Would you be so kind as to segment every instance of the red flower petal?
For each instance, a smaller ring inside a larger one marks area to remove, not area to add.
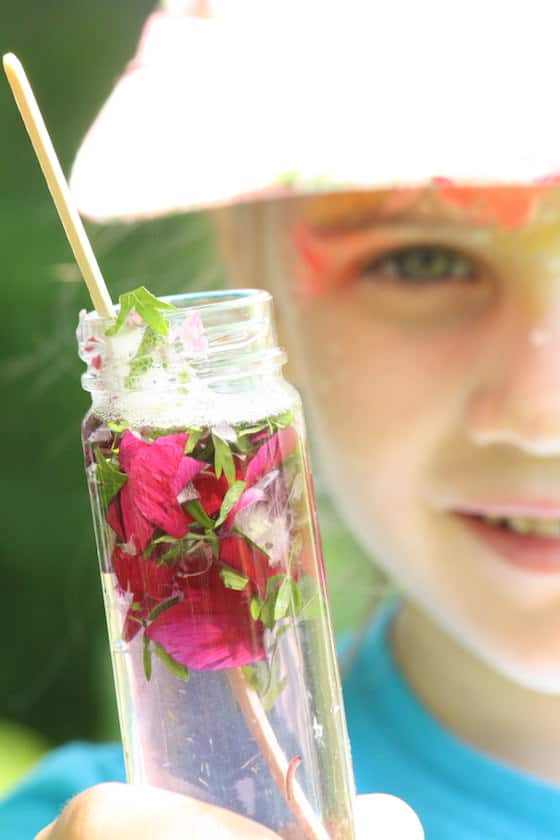
[[[143,627],[141,619],[145,619],[149,611],[147,608],[141,611],[136,611],[131,608],[128,611],[123,624],[122,633],[122,637],[125,642],[129,642],[133,640],[138,633]]]
[[[209,472],[202,472],[198,474],[193,483],[195,488],[199,494],[202,506],[207,514],[211,516],[218,512],[221,507],[223,499],[228,489],[228,484],[227,479],[223,473],[218,480],[215,475]]]
[[[246,472],[245,479],[248,487],[254,484],[258,481],[266,474],[278,466],[295,450],[297,443],[297,433],[293,427],[290,427],[277,431],[266,443],[261,446],[248,465]]]
[[[250,579],[260,597],[264,597],[267,579],[279,570],[271,567],[266,554],[249,545],[245,539],[237,534],[220,539],[219,559],[222,563],[235,569]]]
[[[130,543],[134,545],[138,553],[141,553],[147,546],[155,530],[155,526],[144,515],[137,505],[138,490],[134,485],[130,487],[130,477],[129,480],[120,491],[120,501],[123,525],[124,526],[125,542]]]
[[[132,593],[136,600],[143,602],[146,596],[158,600],[164,599],[172,595],[175,573],[174,569],[163,564],[159,565],[156,558],[144,558],[140,556],[131,556],[117,546],[113,551],[112,564],[119,586],[123,591]]]
[[[119,499],[117,495],[109,505],[106,518],[108,523],[113,530],[122,541],[126,542],[126,538],[123,525]]]

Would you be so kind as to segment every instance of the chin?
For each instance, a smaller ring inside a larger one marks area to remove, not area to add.
[[[560,660],[553,650],[548,657],[541,650],[539,657],[535,656],[534,652],[505,650],[491,640],[486,639],[472,645],[468,645],[475,656],[484,662],[496,672],[516,685],[533,692],[550,695],[560,695]]]
[[[501,661],[489,662],[497,671],[514,683],[526,689],[537,693],[551,695],[560,695],[560,667],[558,662],[537,664],[517,660],[513,661],[509,660],[505,662]]]

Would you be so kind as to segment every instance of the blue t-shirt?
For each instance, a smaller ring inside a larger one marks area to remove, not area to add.
[[[558,840],[560,836],[560,789],[522,774],[472,749],[450,734],[419,704],[396,667],[388,643],[388,627],[394,610],[389,608],[383,612],[371,629],[344,684],[346,707],[358,792],[380,791],[392,793],[406,800],[420,816],[427,840]],[[0,839],[5,840],[30,840],[39,829],[54,819],[68,800],[79,791],[102,781],[125,781],[124,766],[120,746],[73,743],[50,753],[35,770],[0,806]]]

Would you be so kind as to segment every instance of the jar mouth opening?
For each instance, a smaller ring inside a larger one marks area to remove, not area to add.
[[[279,368],[285,363],[285,353],[277,345],[270,293],[261,289],[243,288],[163,296],[158,299],[172,305],[175,309],[159,311],[166,322],[166,332],[155,330],[140,318],[140,323],[127,321],[116,334],[112,329],[115,319],[101,317],[95,312],[81,312],[77,332],[79,354],[88,367],[81,380],[85,390],[114,392],[127,391],[185,391],[188,382],[192,391],[194,380],[221,387],[220,383],[266,375]]]
[[[256,305],[270,303],[272,299],[270,293],[262,289],[254,288],[244,288],[242,289],[233,289],[184,293],[171,295],[158,295],[159,299],[176,307],[177,312],[170,311],[162,313],[166,320],[171,320],[183,317],[186,311],[193,309],[202,313],[222,315]],[[96,311],[87,312],[85,316],[88,323],[104,330],[108,328],[114,323],[121,307],[115,304],[115,318],[108,318],[100,316]]]

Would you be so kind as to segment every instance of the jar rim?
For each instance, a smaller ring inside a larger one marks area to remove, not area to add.
[[[157,295],[159,299],[176,307],[177,312],[169,311],[162,313],[167,320],[182,316],[186,310],[191,309],[208,311],[212,309],[223,312],[239,309],[247,305],[271,302],[273,297],[267,290],[256,288],[240,288],[238,289],[224,289],[208,291],[189,292],[170,295]],[[118,315],[120,307],[117,303],[114,307],[116,316],[109,318],[101,316],[94,310],[87,312],[85,316],[87,322],[109,327],[115,320]]]

